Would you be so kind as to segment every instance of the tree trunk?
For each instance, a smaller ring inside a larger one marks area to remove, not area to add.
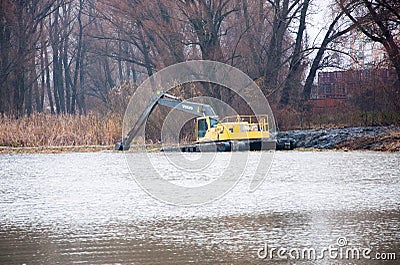
[[[53,59],[53,70],[52,72],[53,76],[52,80],[53,82],[53,86],[54,100],[56,108],[56,113],[59,114],[61,113],[61,108],[60,103],[58,85],[59,87],[58,74],[59,69],[58,62],[59,62],[58,57],[58,50],[57,46],[58,38],[58,25],[57,27],[58,19],[58,9],[57,9],[54,14],[54,23],[52,23],[51,19],[49,19],[50,37]]]
[[[149,48],[145,41],[143,31],[142,25],[140,22],[138,23],[140,28],[138,32],[142,48],[143,58],[144,56],[144,61],[146,68],[148,76],[151,77],[153,74],[152,62],[151,61],[149,52]]]
[[[47,46],[46,48],[43,44],[42,48],[43,50],[45,64],[46,80],[47,95],[49,100],[50,110],[51,114],[54,114],[54,106],[53,99],[52,95],[50,81],[51,83],[50,74],[50,66],[48,56]]]
[[[286,30],[288,26],[288,17],[289,0],[283,0],[282,6],[280,6],[280,0],[275,0],[275,4],[274,19],[272,25],[272,35],[268,48],[266,72],[265,75],[266,81],[271,87],[273,89],[278,89],[278,73],[281,66],[281,62],[283,47],[282,47],[285,34]]]
[[[43,21],[41,21],[40,26],[41,38],[40,57],[40,66],[41,86],[41,92],[40,101],[39,106],[40,104],[41,110],[39,111],[38,109],[38,112],[42,112],[44,111],[44,105],[45,85],[45,70],[44,49],[46,49],[45,41],[43,31]]]
[[[79,70],[80,76],[80,100],[79,100],[81,107],[81,114],[87,115],[87,111],[85,99],[85,94],[84,75],[84,71],[83,62],[85,54],[85,45],[83,44],[81,57],[80,58],[80,72]]]
[[[71,79],[70,72],[68,57],[68,50],[69,46],[68,43],[68,39],[67,37],[64,41],[63,50],[63,62],[64,70],[65,84],[65,88],[66,102],[65,100],[66,107],[66,111],[67,113],[71,113],[71,89],[72,83]]]
[[[123,82],[124,78],[123,73],[122,60],[120,58],[122,54],[122,45],[121,41],[118,41],[118,48],[119,58],[117,59],[118,69],[119,84],[121,85]]]
[[[327,48],[330,42],[344,35],[354,28],[354,25],[351,25],[344,29],[333,34],[335,27],[337,23],[344,13],[340,12],[335,18],[330,25],[318,50],[316,56],[313,61],[303,89],[303,100],[306,101],[310,99],[311,95],[312,86],[317,72],[320,66],[320,63]]]
[[[39,89],[38,81],[36,77],[36,67],[33,67],[32,71],[33,73],[34,78],[33,82],[33,86],[35,98],[35,104],[36,108],[35,108],[37,112],[41,112],[43,110],[43,106],[41,104],[41,95]]]
[[[53,47],[53,90],[57,114],[60,114],[61,112],[61,103],[59,93],[60,92],[59,87],[59,75],[58,56],[58,49],[52,45]]]
[[[0,51],[1,49],[0,58],[0,113],[9,112],[10,110],[11,94],[9,90],[9,60],[10,52],[9,52],[11,44],[10,45],[11,33],[9,27],[3,18],[0,18]]]
[[[25,107],[27,115],[30,116],[32,113],[32,83],[28,85],[27,90],[27,97],[25,99]]]
[[[392,35],[390,37],[383,41],[382,44],[387,52],[390,60],[392,64],[396,71],[398,78],[398,83],[400,83],[400,48],[395,42]]]
[[[250,21],[250,17],[248,11],[248,7],[247,0],[242,0],[243,15],[244,17],[245,22],[246,30],[249,30],[247,37],[248,44],[252,52],[251,54],[252,56],[252,60],[254,65],[259,66],[260,64],[260,58],[256,51],[258,51],[257,50],[254,43],[254,36],[253,38],[252,33],[249,29],[253,27],[252,26]],[[254,76],[249,75],[252,78],[257,78],[263,75],[262,71],[262,67],[257,67],[255,68],[259,69]]]
[[[79,74],[82,70],[81,61],[82,63],[82,45],[83,31],[82,18],[83,0],[79,0],[79,7],[77,19],[78,21],[78,36],[77,53],[75,63],[75,69],[73,82],[72,87],[72,92],[70,106],[71,113],[75,113],[75,107],[79,100],[77,92],[78,82],[78,78]],[[81,106],[81,103],[77,105]]]
[[[329,42],[327,36],[328,35],[326,35],[322,43],[320,48],[318,50],[317,54],[312,63],[308,76],[307,76],[303,90],[303,100],[306,101],[310,99],[311,95],[312,87],[315,77],[320,65],[320,63],[324,54],[326,49]]]
[[[301,65],[301,60],[302,58],[301,51],[303,44],[303,37],[306,26],[306,17],[310,0],[304,0],[303,6],[301,12],[299,26],[296,38],[295,46],[291,60],[289,70],[288,76],[286,78],[284,86],[282,91],[281,98],[279,103],[280,107],[284,107],[288,105],[291,99],[291,95],[294,87],[300,84],[300,77],[301,73],[299,73],[299,69]]]

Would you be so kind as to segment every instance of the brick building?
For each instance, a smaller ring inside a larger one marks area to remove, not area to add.
[[[345,99],[354,92],[362,89],[366,87],[374,87],[378,88],[383,87],[391,87],[397,79],[396,73],[393,69],[381,68],[379,69],[354,70],[325,72],[320,72],[318,75],[318,83],[315,94],[314,99],[337,98]]]
[[[339,104],[343,103],[353,95],[357,93],[362,93],[363,90],[370,89],[379,89],[392,86],[397,79],[396,73],[393,69],[383,68],[377,69],[353,70],[342,71],[324,72],[318,73],[318,83],[313,94],[313,105],[317,108],[328,108],[337,106]]]

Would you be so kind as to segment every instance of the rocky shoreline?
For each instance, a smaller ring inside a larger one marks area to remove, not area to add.
[[[390,126],[376,126],[374,127],[355,127],[341,128],[302,130],[287,131],[278,133],[277,138],[278,141],[293,141],[293,148],[318,149],[331,149],[354,150],[388,151],[396,152],[400,150],[400,127]]]

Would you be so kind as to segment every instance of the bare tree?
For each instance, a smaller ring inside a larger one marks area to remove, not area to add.
[[[381,43],[384,47],[394,68],[395,68],[398,76],[398,82],[400,88],[400,41],[398,36],[400,29],[400,3],[395,0],[351,0],[353,1],[345,0],[337,0],[338,5],[346,15],[357,27],[364,34],[373,41]]]
[[[301,75],[302,71],[301,67],[304,56],[303,47],[304,49],[304,44],[303,39],[306,26],[306,20],[308,12],[308,8],[311,0],[304,0],[302,5],[297,33],[296,34],[296,40],[294,45],[294,49],[290,61],[289,72],[286,78],[279,103],[280,107],[284,107],[288,105],[290,101],[291,97],[291,93],[293,93],[293,89],[301,83]]]
[[[0,96],[0,112],[11,112],[18,116],[22,114],[26,111],[31,112],[32,108],[32,90],[37,77],[34,72],[36,63],[35,61],[36,47],[40,35],[38,29],[40,22],[46,18],[52,11],[54,0],[32,1],[6,1],[1,1],[0,16],[0,42],[1,48],[0,65],[1,69],[0,78],[1,83]]]
[[[269,0],[268,3],[270,4],[273,11],[272,20],[270,21],[271,25],[271,37],[269,43],[267,52],[266,71],[264,75],[267,83],[272,89],[276,89],[279,87],[278,82],[278,76],[282,69],[283,61],[284,54],[286,50],[284,43],[285,38],[287,35],[288,28],[292,21],[297,15],[302,5],[299,0]]]
[[[310,99],[311,95],[312,86],[316,75],[318,70],[323,66],[322,64],[325,53],[329,47],[330,44],[339,38],[345,35],[354,29],[354,24],[350,23],[339,24],[344,15],[344,12],[338,11],[330,24],[319,47],[316,47],[317,51],[316,55],[312,61],[311,66],[306,79],[303,90],[303,100],[306,101]]]
[[[188,24],[192,27],[195,39],[192,40],[190,44],[199,46],[202,54],[202,59],[207,60],[224,61],[224,55],[221,46],[221,36],[225,34],[222,30],[222,24],[227,17],[231,14],[240,10],[234,1],[224,0],[218,0],[210,1],[200,0],[188,1],[182,0],[178,2],[179,8],[187,20]]]

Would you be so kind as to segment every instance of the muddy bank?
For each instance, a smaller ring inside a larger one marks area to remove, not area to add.
[[[114,146],[101,146],[98,145],[94,146],[50,146],[28,147],[18,147],[0,146],[0,154],[31,154],[29,153],[38,154],[50,154],[57,153],[80,152],[104,152],[113,151]]]
[[[354,150],[390,151],[400,151],[400,127],[391,126],[387,127],[378,126],[374,127],[354,127],[330,129],[308,130],[300,130],[281,132],[277,135],[277,139],[293,139],[295,143],[295,148],[333,149]]]

